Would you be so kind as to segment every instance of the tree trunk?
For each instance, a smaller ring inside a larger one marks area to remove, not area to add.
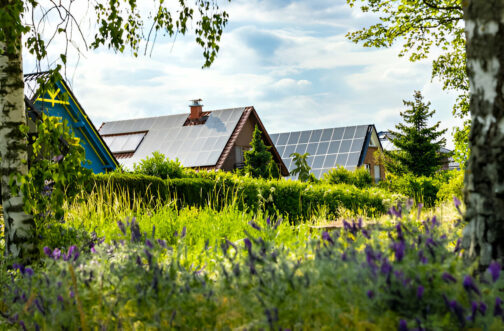
[[[469,223],[464,230],[462,243],[467,257],[471,259],[479,258],[480,269],[484,269],[493,260],[503,262],[504,252],[504,0],[465,0],[464,4],[467,44],[467,70],[470,82],[470,109],[472,120],[470,139],[471,154],[469,160],[465,180],[466,191],[465,200],[467,207],[466,218]]]
[[[9,182],[12,178],[18,188],[20,184],[16,179],[16,174],[26,174],[28,169],[27,164],[27,141],[20,128],[22,124],[26,125],[22,63],[21,31],[19,32],[17,40],[0,40],[0,154],[1,198],[5,227],[6,254],[26,264],[33,260],[38,254],[37,250],[35,224],[32,216],[23,211],[23,198],[20,193],[11,194]],[[5,29],[8,36],[14,28],[9,26],[4,22],[0,22],[0,30]]]

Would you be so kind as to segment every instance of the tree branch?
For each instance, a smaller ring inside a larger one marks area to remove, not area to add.
[[[431,0],[423,0],[423,3],[429,7],[433,9],[440,10],[457,10],[461,11],[464,9],[460,6],[443,6],[441,7],[434,4],[429,1]]]

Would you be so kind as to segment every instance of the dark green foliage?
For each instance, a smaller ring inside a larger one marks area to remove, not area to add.
[[[184,177],[184,170],[182,166],[178,160],[170,160],[164,155],[157,151],[153,152],[151,157],[147,157],[141,160],[138,164],[134,164],[134,172],[146,175],[159,177],[163,179],[176,178],[180,178]]]
[[[278,164],[272,160],[269,165],[269,178],[272,179],[278,179],[282,177]]]
[[[418,176],[431,176],[438,170],[439,170],[443,160],[447,156],[440,153],[440,149],[445,145],[446,141],[442,136],[447,130],[439,130],[440,121],[431,127],[428,126],[428,119],[436,112],[429,110],[430,102],[424,103],[423,98],[420,92],[416,91],[414,95],[415,101],[403,101],[405,106],[411,107],[403,112],[401,112],[404,122],[396,125],[397,131],[391,131],[392,136],[391,141],[398,150],[386,152],[385,165],[388,171],[396,175],[408,172]]]
[[[264,144],[262,136],[262,132],[259,130],[257,124],[253,133],[253,137],[251,143],[250,142],[251,149],[244,153],[245,168],[245,172],[249,174],[255,178],[270,178],[270,173],[269,168],[272,161],[272,154],[268,151],[268,147]]]
[[[377,188],[362,190],[350,185],[313,185],[296,181],[254,179],[245,177],[239,177],[228,174],[208,175],[204,178],[186,178],[166,180],[162,180],[157,177],[134,174],[114,174],[94,176],[94,182],[88,186],[88,191],[102,187],[107,187],[118,192],[126,192],[133,199],[146,199],[146,202],[158,199],[165,201],[176,198],[178,206],[198,206],[209,205],[218,209],[235,202],[239,208],[255,211],[262,209],[272,215],[277,213],[288,218],[293,221],[300,221],[308,218],[321,208],[326,208],[326,212],[336,217],[342,207],[355,213],[364,213],[368,215],[379,215],[384,213],[391,204],[402,197],[389,194]]]
[[[330,184],[347,184],[354,185],[359,188],[363,188],[371,186],[373,182],[372,178],[368,170],[362,167],[360,167],[352,171],[348,170],[341,166],[335,168],[324,174],[323,182]]]
[[[291,171],[291,175],[298,175],[298,179],[303,182],[305,182],[309,181],[310,177],[310,172],[311,168],[308,164],[307,161],[307,157],[309,156],[308,152],[301,155],[298,153],[293,153],[289,156],[293,157],[293,161],[295,165],[295,168]]]
[[[415,176],[410,173],[407,173],[401,176],[396,176],[389,174],[385,180],[380,182],[380,187],[385,188],[389,191],[399,193],[414,199],[416,203],[421,203],[428,207],[434,206],[437,199],[437,194],[443,182],[437,178],[422,176]]]
[[[85,161],[85,150],[71,131],[67,122],[57,117],[49,117],[42,113],[42,119],[37,122],[37,135],[32,144],[32,149],[29,172],[20,178],[21,189],[25,202],[25,212],[34,215],[38,228],[47,221],[63,219],[64,211],[63,206],[65,201],[70,202],[80,193],[83,186],[89,179],[91,174],[90,170],[81,166]]]

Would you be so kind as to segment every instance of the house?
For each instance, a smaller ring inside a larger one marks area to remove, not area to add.
[[[454,153],[450,150],[442,147],[439,152],[445,156],[443,159],[441,170],[452,170],[456,169],[460,170],[460,164],[457,162],[455,162],[452,155]],[[381,143],[385,151],[394,151],[398,148],[390,141],[395,137],[392,133],[388,131],[380,131],[378,134]]]
[[[137,119],[115,121],[103,123],[99,130],[100,133],[114,155],[126,169],[132,169],[134,164],[158,151],[171,159],[178,159],[184,167],[199,169],[210,169],[230,171],[244,166],[244,151],[249,147],[256,124],[262,132],[264,141],[267,146],[271,146],[270,150],[283,176],[288,176],[288,171],[258,115],[254,107],[246,107],[204,111],[200,99],[192,101],[189,113]]]
[[[358,167],[365,166],[369,171],[372,177],[377,181],[384,179],[384,167],[376,162],[374,156],[375,152],[382,149],[381,144],[374,125],[362,125],[360,126],[353,126],[321,129],[317,130],[297,131],[272,134],[271,138],[288,169],[291,171],[296,167],[290,154],[295,153],[303,154],[308,153],[307,163],[311,168],[311,172],[317,178],[322,178],[323,174],[338,166],[342,166],[349,170],[353,170]],[[298,176],[291,176],[293,180]]]
[[[50,116],[60,117],[68,122],[74,134],[80,141],[85,150],[86,159],[90,161],[90,164],[84,163],[83,166],[91,169],[95,173],[101,173],[114,170],[119,164],[91,121],[81,105],[66,82],[62,79],[56,82],[55,86],[55,90],[49,90],[46,92],[41,92],[39,86],[39,80],[47,81],[49,74],[48,72],[39,72],[24,75],[25,85],[25,103],[27,107],[28,122],[31,132],[35,131],[34,121],[39,117],[42,112]]]

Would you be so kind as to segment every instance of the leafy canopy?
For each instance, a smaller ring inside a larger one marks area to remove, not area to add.
[[[139,162],[134,164],[134,172],[147,175],[159,177],[163,179],[184,178],[184,170],[178,159],[174,160],[171,160],[161,153],[157,151],[153,151],[152,156],[149,156]]]
[[[411,173],[417,176],[431,176],[439,169],[445,156],[441,155],[440,151],[446,142],[445,138],[441,138],[447,129],[439,130],[440,121],[432,126],[428,127],[428,119],[433,116],[435,110],[429,111],[430,102],[424,103],[423,98],[420,92],[416,91],[414,95],[415,101],[403,101],[404,105],[410,108],[400,114],[405,122],[396,125],[397,131],[391,131],[391,141],[398,150],[386,152],[385,165],[388,171],[392,173],[399,174],[405,172]]]

